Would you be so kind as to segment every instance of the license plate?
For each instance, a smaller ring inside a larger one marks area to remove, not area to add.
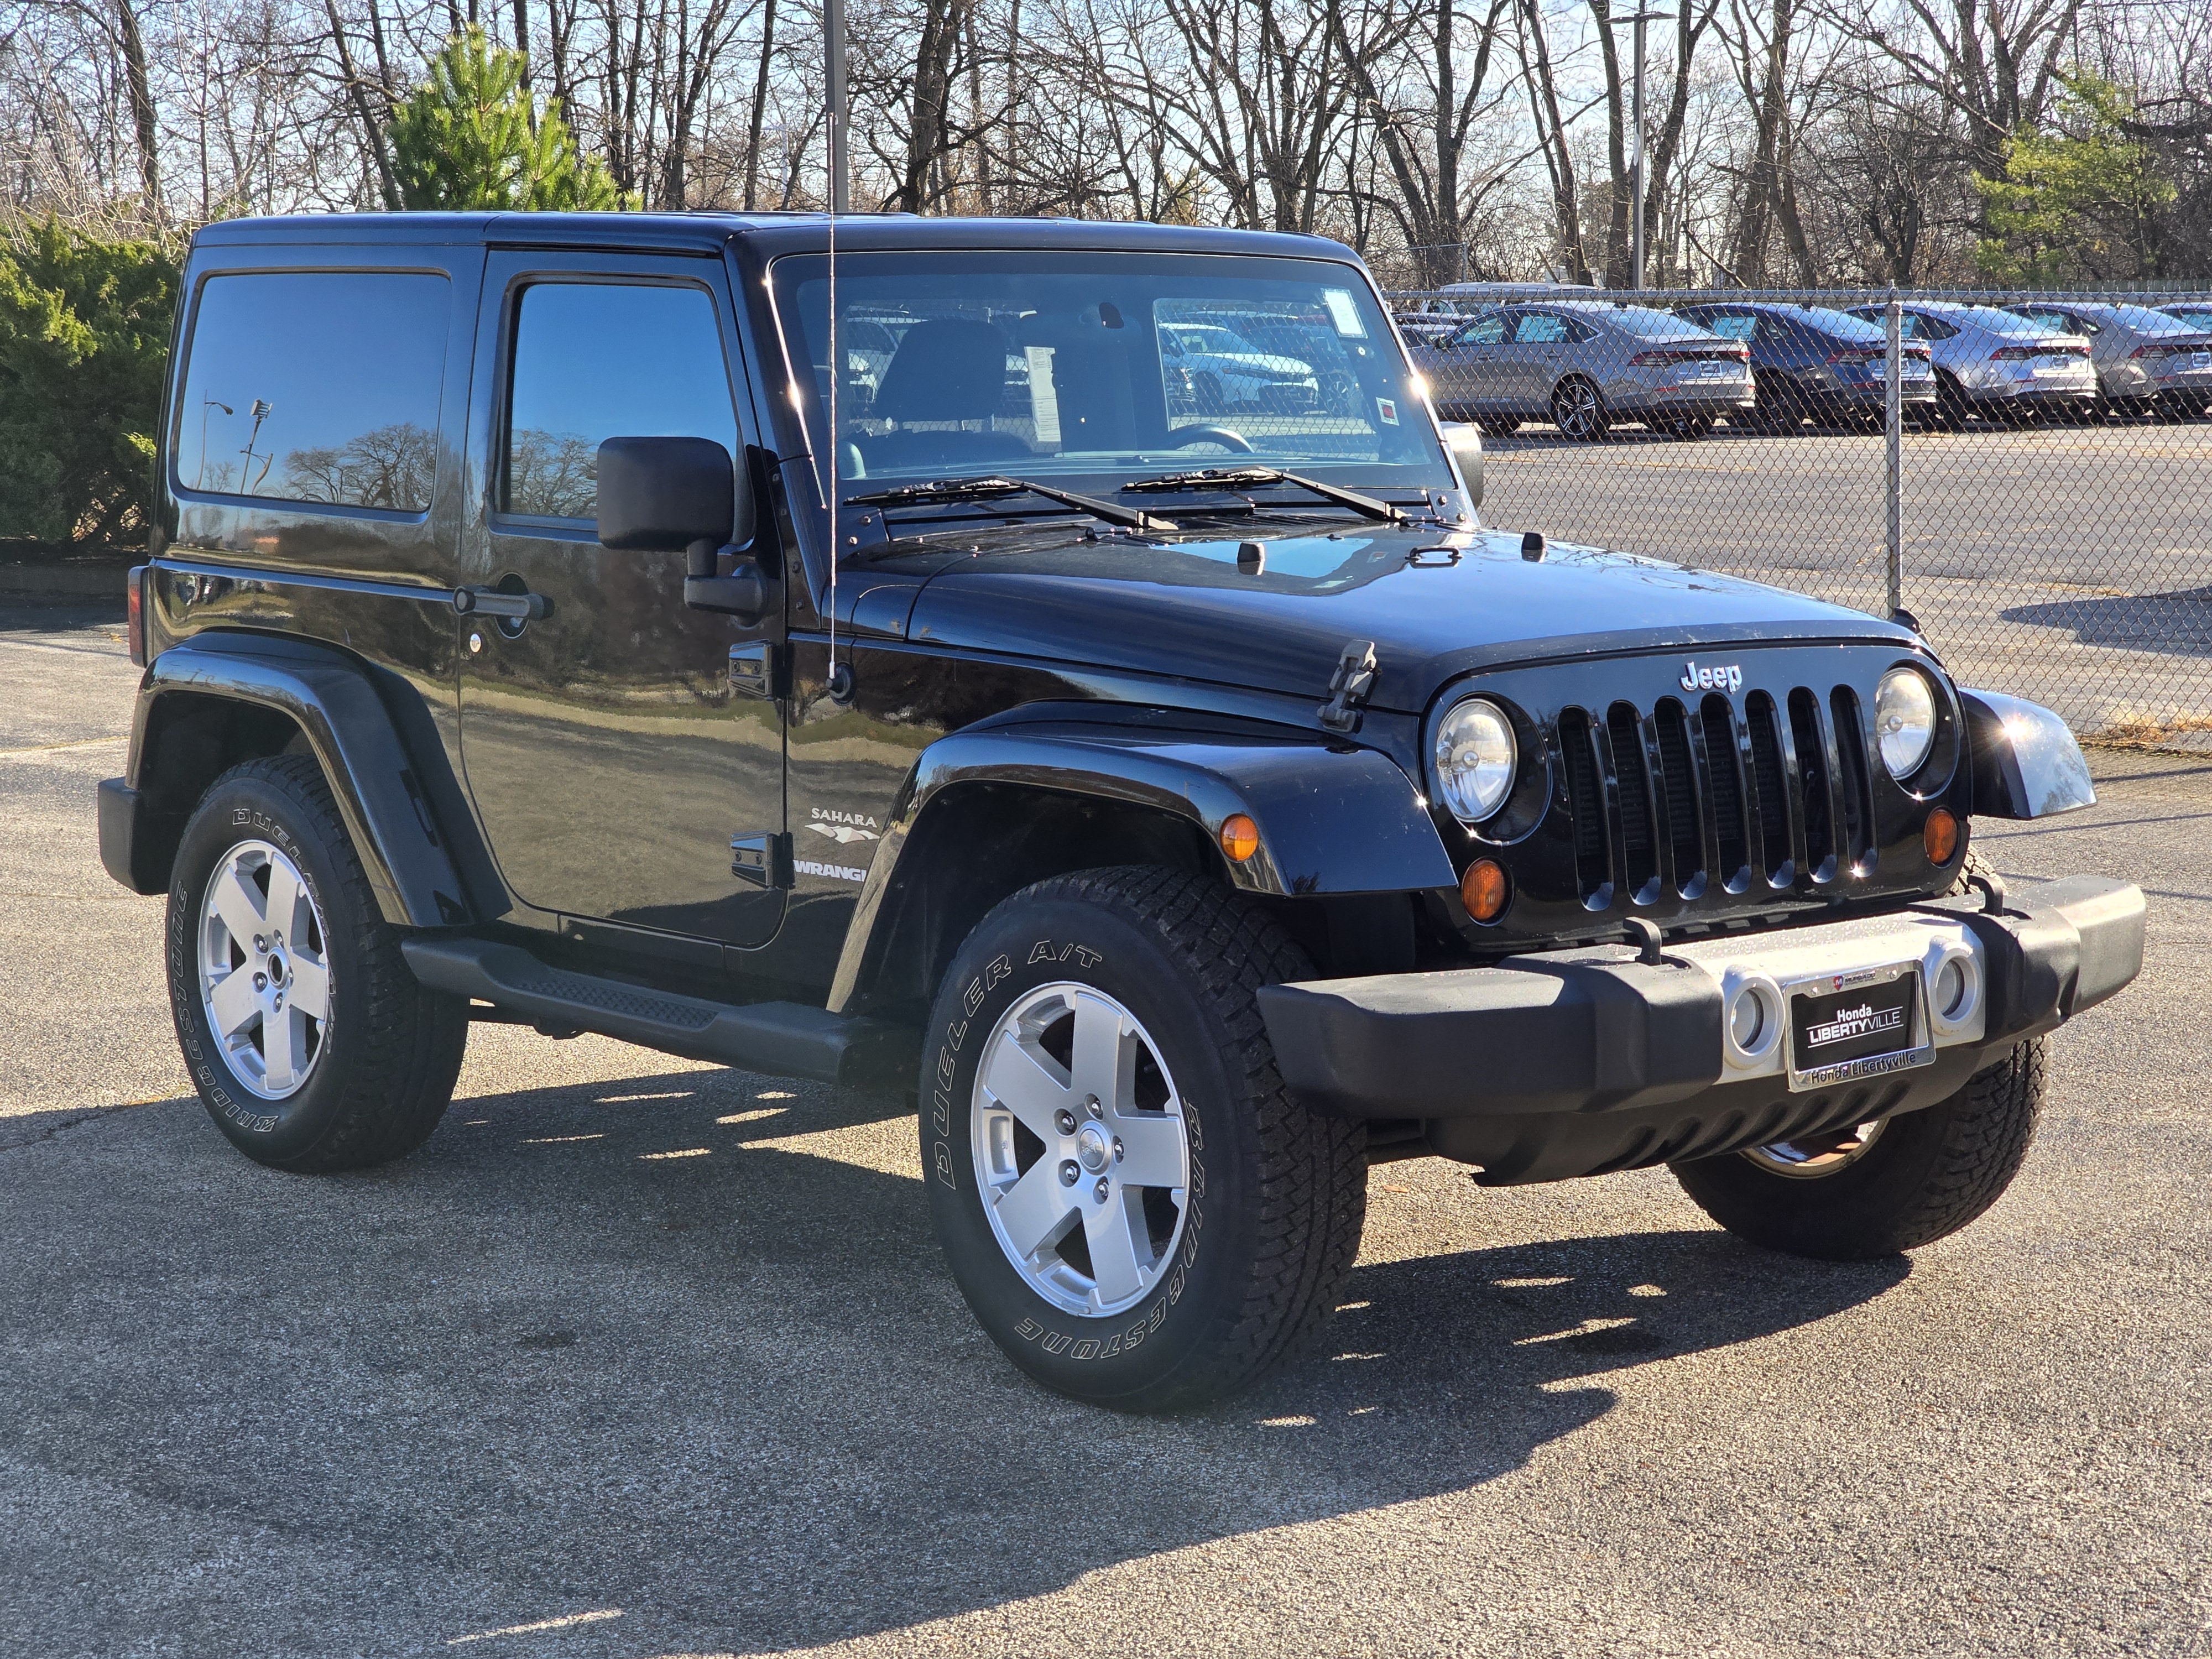
[[[2034,374],[2050,375],[2063,374],[2072,372],[2075,366],[2075,360],[2065,357],[2046,357],[2034,361],[2033,370]]]
[[[2212,350],[2198,350],[2191,354],[2191,362],[2193,368],[2212,367]]]
[[[1933,1062],[1935,1050],[1926,1037],[1919,964],[1908,963],[1798,981],[1790,986],[1790,1087],[1794,1091],[1827,1087],[1852,1079],[1899,1072]]]

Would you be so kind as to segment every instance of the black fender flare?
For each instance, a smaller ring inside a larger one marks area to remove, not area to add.
[[[1972,780],[1972,811],[1975,816],[2020,820],[2039,818],[2094,805],[2096,798],[2086,758],[2076,738],[2061,717],[2048,708],[2008,695],[1961,686],[1957,690],[1966,726]]]
[[[395,926],[448,927],[488,919],[510,908],[419,691],[397,675],[374,670],[336,647],[261,635],[226,631],[204,633],[162,650],[144,672],[137,703],[126,778],[102,786],[102,855],[118,878],[141,892],[166,891],[169,856],[205,778],[187,793],[166,779],[157,750],[189,701],[240,703],[283,716],[297,727],[328,781],[343,825],[365,868],[382,916]]]
[[[1295,897],[1430,890],[1455,887],[1458,875],[1419,789],[1394,761],[1377,750],[1301,733],[1279,736],[1055,717],[969,728],[939,738],[921,751],[896,798],[846,935],[827,1006],[846,1012],[863,996],[903,896],[930,879],[927,860],[905,857],[933,810],[966,786],[993,784],[1027,787],[1147,810],[1182,822],[1202,836],[1228,884],[1259,896]],[[1259,831],[1259,851],[1244,861],[1231,860],[1219,848],[1223,823],[1239,813],[1250,817]]]

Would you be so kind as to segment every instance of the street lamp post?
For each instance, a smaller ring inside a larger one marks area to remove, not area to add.
[[[1670,20],[1675,15],[1662,11],[1642,10],[1626,20],[1633,23],[1633,157],[1632,164],[1632,220],[1631,289],[1640,292],[1644,287],[1645,252],[1644,191],[1644,104],[1645,27],[1648,21]]]

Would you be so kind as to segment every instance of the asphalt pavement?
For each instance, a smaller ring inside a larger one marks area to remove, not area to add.
[[[1957,433],[1906,432],[1902,441],[1903,602],[1963,683],[2008,690],[2057,708],[2081,732],[2149,724],[2203,731],[2212,720],[2212,420],[2176,424],[2130,420],[2093,427],[2045,425],[2012,431],[1978,422]],[[1881,614],[1887,610],[1887,467],[1884,437],[1804,430],[1790,437],[1726,429],[1687,443],[1630,427],[1595,445],[1566,441],[1550,426],[1531,425],[1507,439],[1486,439],[1486,521],[1740,574]]]
[[[134,676],[112,622],[80,611],[0,612],[0,1655],[650,1656],[818,1650],[858,1655],[2031,1656],[2212,1655],[2212,1170],[2203,988],[2212,971],[2212,767],[2190,757],[2100,755],[2100,805],[2045,826],[1984,824],[1978,840],[2011,878],[2092,870],[2137,878],[2153,895],[2149,962],[2137,987],[2056,1038],[2045,1128],[2024,1173],[1989,1217],[1908,1261],[1833,1267],[1759,1253],[1711,1227],[1662,1171],[1493,1192],[1437,1159],[1376,1169],[1366,1244],[1325,1346],[1259,1393],[1192,1418],[1132,1420],[1042,1395],[998,1356],[969,1319],[930,1237],[908,1122],[873,1099],[672,1060],[609,1041],[478,1029],[450,1116],[423,1150],[382,1171],[318,1179],[267,1172],[232,1152],[183,1084],[159,979],[161,901],[124,894],[97,864],[92,786],[121,768]]]

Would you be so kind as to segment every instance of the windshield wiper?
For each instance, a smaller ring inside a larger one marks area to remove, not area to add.
[[[1029,493],[1081,511],[1105,522],[1142,532],[1176,531],[1176,523],[1141,510],[1025,480],[994,475],[971,478],[938,480],[843,498],[847,505],[905,506],[997,497]]]
[[[1408,516],[1401,508],[1375,497],[1268,466],[1251,465],[1188,471],[1130,482],[1119,486],[1123,491],[1135,493],[1210,489],[1233,490],[1287,483],[1374,520],[1399,524],[1408,522]]]

